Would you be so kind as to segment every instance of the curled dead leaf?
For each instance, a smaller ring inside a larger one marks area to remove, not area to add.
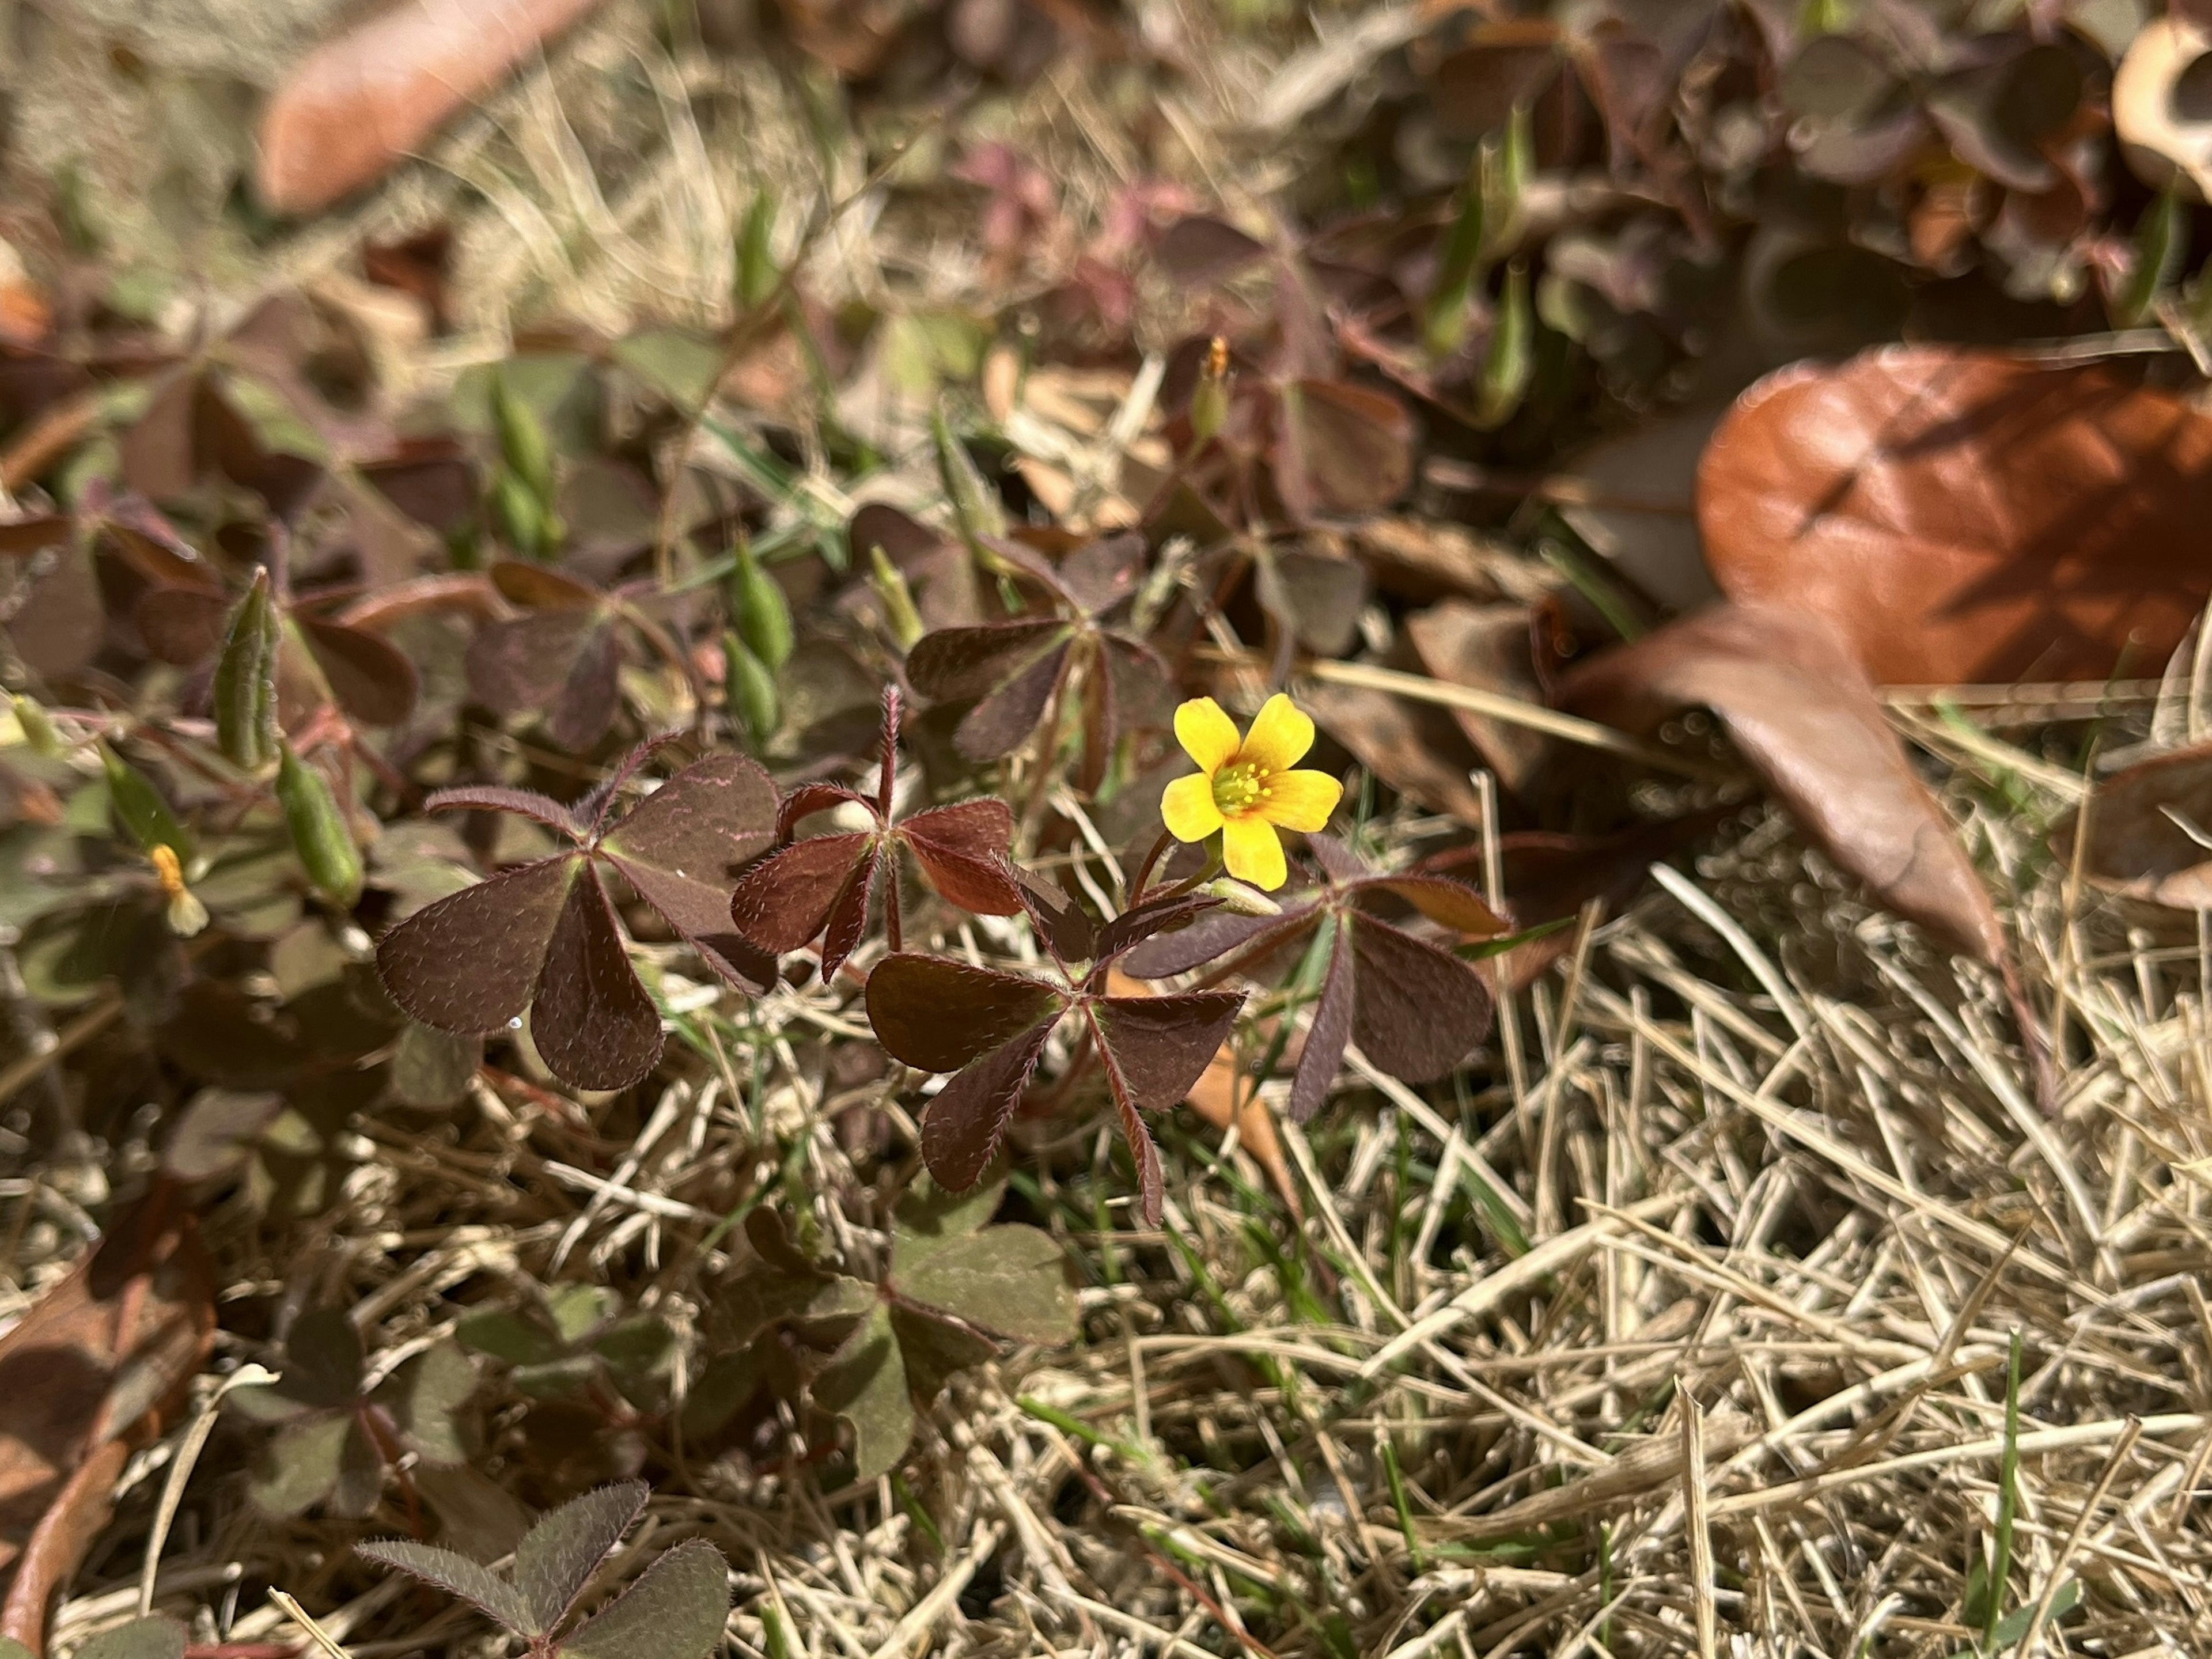
[[[1815,616],[1774,606],[1730,604],[1684,619],[1577,666],[1560,685],[1561,706],[1628,730],[1649,732],[1686,708],[1706,707],[1718,717],[1743,756],[1815,844],[1838,866],[1861,880],[1884,907],[1930,930],[1951,948],[1996,967],[2005,960],[2004,933],[1992,902],[1946,817],[1911,766],[1870,684],[1832,629]]]
[[[1995,352],[1916,346],[1873,349],[1838,365],[1798,363],[1752,386],[1719,427],[1700,466],[1699,521],[1715,579],[1732,600],[1809,611],[1825,619],[1878,684],[1919,684],[2105,679],[2125,659],[2143,667],[2164,661],[2212,595],[2212,565],[2201,532],[2212,511],[2212,417],[2105,364],[2053,366]]]
[[[2116,773],[2100,784],[2087,810],[2088,841],[2081,854],[2083,872],[2100,888],[2179,909],[2212,910],[2212,744],[2200,744],[2149,758]],[[2062,851],[2072,854],[2070,831],[2062,837]]]
[[[2212,36],[2185,15],[2152,18],[2135,36],[2117,68],[2112,87],[2112,117],[2124,158],[2138,178],[2157,188],[2176,184],[2197,200],[2212,197],[2212,119],[2206,120],[2197,100],[2184,96],[2184,82],[2212,46]]]

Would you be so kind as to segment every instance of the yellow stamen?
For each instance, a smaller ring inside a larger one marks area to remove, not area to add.
[[[1243,763],[1224,767],[1213,776],[1212,787],[1214,801],[1224,816],[1243,816],[1252,811],[1257,803],[1271,793],[1265,784],[1270,774],[1256,763]]]

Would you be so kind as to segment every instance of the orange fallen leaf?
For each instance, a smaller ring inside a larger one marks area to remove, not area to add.
[[[1718,428],[1699,469],[1699,521],[1714,577],[1731,599],[1811,611],[1830,623],[1878,684],[1922,684],[2104,679],[2125,659],[2154,673],[2212,596],[2212,567],[2201,532],[2212,507],[2212,417],[2105,364],[2050,366],[1993,351],[1892,346],[1835,365],[1796,364],[1752,386]]]
[[[1187,1096],[1186,1103],[1208,1123],[1225,1133],[1235,1123],[1239,1144],[1265,1171],[1295,1218],[1303,1219],[1303,1210],[1296,1183],[1282,1147],[1271,1108],[1253,1086],[1253,1079],[1240,1073],[1233,1044],[1224,1042]],[[1109,969],[1109,994],[1114,996],[1149,996],[1164,994],[1161,988]]]
[[[422,146],[446,121],[592,8],[598,0],[411,0],[311,51],[281,85],[263,117],[257,184],[263,203],[281,214],[310,213],[378,179]]]

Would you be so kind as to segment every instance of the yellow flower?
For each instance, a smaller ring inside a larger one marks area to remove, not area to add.
[[[1177,738],[1200,770],[1170,782],[1163,795],[1162,811],[1166,829],[1180,841],[1194,843],[1220,831],[1228,874],[1269,891],[1281,887],[1288,873],[1277,827],[1310,833],[1324,829],[1342,793],[1340,781],[1321,772],[1292,769],[1315,741],[1314,722],[1282,694],[1270,697],[1242,740],[1233,721],[1212,698],[1200,698],[1182,703],[1174,718]]]

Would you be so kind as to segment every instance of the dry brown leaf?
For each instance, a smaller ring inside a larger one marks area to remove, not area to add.
[[[1482,763],[1446,709],[1364,687],[1315,682],[1302,691],[1302,701],[1317,724],[1384,783],[1428,807],[1479,827],[1482,820],[1481,800],[1468,774]]]
[[[1559,580],[1547,567],[1508,543],[1485,537],[1462,526],[1419,519],[1384,516],[1362,521],[1352,532],[1352,548],[1366,563],[1378,589],[1419,603],[1454,594],[1482,602],[1509,600],[1534,602],[1555,590]]]
[[[106,1516],[114,1480],[131,1447],[157,1427],[210,1352],[215,1324],[212,1275],[180,1190],[165,1180],[136,1206],[115,1218],[103,1239],[70,1274],[46,1291],[0,1344],[0,1573],[9,1577],[0,1633],[40,1650],[50,1593],[75,1571]]]
[[[1800,607],[1827,619],[1878,684],[1925,684],[2103,679],[2128,660],[2146,672],[2165,659],[2212,595],[2212,562],[2202,531],[2212,514],[2212,418],[2105,365],[2047,367],[1996,353],[1899,346],[1865,353],[1840,365],[1797,364],[1753,386],[1719,428],[1699,473],[1699,521],[1717,581],[1734,600]]]
[[[592,8],[598,0],[410,0],[315,49],[296,65],[273,97],[263,118],[257,184],[263,202],[277,212],[293,214],[313,212],[377,179],[414,153],[449,118]]]
[[[2100,784],[2088,809],[2088,846],[2083,850],[2082,871],[2100,887],[2127,896],[2182,909],[2212,910],[2212,744],[2200,744],[2154,757],[2117,772]]]
[[[1731,604],[1681,620],[1577,666],[1560,685],[1560,707],[1630,731],[1649,732],[1687,708],[1711,708],[1744,757],[1816,845],[1892,911],[1927,928],[1951,948],[1996,967],[2005,963],[2005,934],[1992,902],[1946,817],[1909,762],[1870,683],[1827,624],[1804,611]]]
[[[1406,620],[1406,633],[1430,674],[1444,683],[1501,693],[1540,707],[1549,701],[1538,674],[1532,635],[1535,620],[1530,606],[1516,604],[1480,605],[1461,599],[1448,599]],[[1508,791],[1522,797],[1555,760],[1556,741],[1542,733],[1466,710],[1453,709],[1450,714]]]
[[[1186,1103],[1207,1122],[1225,1133],[1234,1121],[1239,1144],[1265,1171],[1295,1218],[1304,1218],[1297,1184],[1282,1147],[1271,1107],[1252,1086],[1252,1078],[1240,1074],[1233,1042],[1224,1042],[1186,1097]],[[1113,997],[1166,994],[1168,990],[1109,969],[1108,994]]]

